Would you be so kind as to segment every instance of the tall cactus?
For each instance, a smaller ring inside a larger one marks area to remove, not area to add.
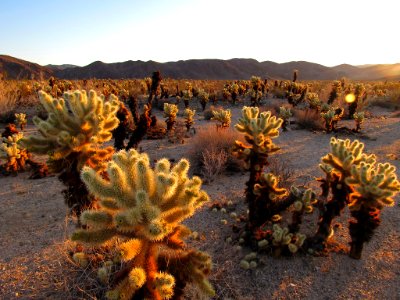
[[[48,118],[44,120],[38,117],[33,118],[34,124],[38,127],[39,135],[34,135],[23,138],[20,143],[31,152],[39,154],[48,154],[50,166],[54,172],[60,173],[58,177],[68,188],[63,191],[66,202],[73,212],[80,213],[83,208],[90,206],[93,199],[89,196],[85,187],[79,178],[79,173],[85,164],[95,166],[100,172],[104,167],[104,162],[109,159],[114,151],[112,147],[102,149],[98,147],[103,143],[109,141],[112,137],[111,131],[117,127],[119,122],[116,116],[119,106],[119,100],[112,94],[108,103],[102,98],[97,96],[96,92],[90,91],[88,96],[85,91],[76,91],[72,93],[64,93],[64,98],[56,99],[40,90],[39,97],[41,103],[48,113]]]
[[[72,239],[94,245],[99,245],[119,236],[120,244],[116,244],[118,256],[116,260],[123,261],[123,269],[114,277],[114,289],[106,294],[111,299],[177,299],[181,296],[186,283],[192,282],[198,285],[206,294],[213,295],[214,291],[206,278],[211,268],[211,261],[208,255],[202,252],[188,248],[182,239],[191,232],[181,222],[195,213],[208,199],[208,195],[201,188],[201,179],[197,177],[188,178],[189,162],[184,158],[172,167],[167,159],[160,159],[152,170],[149,158],[146,154],[140,154],[132,148],[129,152],[121,151],[113,155],[113,159],[108,163],[106,180],[90,167],[84,167],[81,176],[90,192],[100,199],[100,209],[85,211],[81,216],[81,222],[87,225],[87,229],[80,229],[73,234]]]
[[[282,124],[283,120],[274,116],[271,116],[271,112],[265,112],[259,113],[258,107],[244,107],[242,110],[242,115],[235,127],[236,130],[244,134],[247,144],[236,140],[233,152],[237,157],[243,159],[250,172],[250,177],[247,183],[246,194],[246,198],[249,209],[249,217],[248,228],[251,232],[266,221],[265,208],[270,200],[265,197],[260,198],[257,194],[256,189],[266,188],[270,188],[274,185],[268,184],[269,180],[262,180],[262,176],[263,168],[268,165],[268,155],[275,152],[280,149],[273,143],[272,139],[279,136],[279,129]]]

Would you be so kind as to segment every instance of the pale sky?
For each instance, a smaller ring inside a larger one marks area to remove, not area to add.
[[[398,0],[338,0],[334,1],[318,0],[288,0],[284,1],[256,0],[115,0],[111,1],[95,0],[0,0],[0,53],[42,64],[73,64],[83,66],[97,60],[109,63],[131,60],[152,60],[160,62],[209,58],[227,59],[234,58],[253,58],[259,61],[273,60],[278,63],[303,60],[329,66],[345,63],[356,65],[400,62],[399,21]]]

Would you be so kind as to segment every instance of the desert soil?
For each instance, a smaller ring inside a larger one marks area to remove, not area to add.
[[[217,292],[217,299],[400,299],[400,207],[397,200],[396,206],[383,210],[381,223],[371,241],[365,246],[362,259],[354,260],[347,256],[349,236],[347,227],[349,216],[348,212],[336,220],[335,242],[346,247],[343,252],[331,252],[325,258],[302,254],[289,258],[276,258],[261,254],[259,266],[254,270],[243,271],[238,264],[249,249],[235,250],[235,246],[224,241],[232,232],[228,226],[221,225],[220,219],[229,219],[228,215],[204,207],[187,222],[190,228],[200,233],[200,240],[190,240],[189,244],[209,253],[213,260],[213,271],[210,278]],[[70,276],[76,276],[75,281],[84,280],[77,272],[70,273],[65,243],[74,228],[73,221],[66,216],[67,212],[61,193],[62,186],[54,175],[38,180],[29,180],[29,171],[14,177],[0,177],[0,299],[77,299],[77,293],[71,291]],[[308,184],[319,191],[314,177],[323,176],[318,167],[319,160],[329,151],[329,139],[335,135],[296,129],[293,125],[288,132],[284,132],[275,140],[282,150],[277,154],[295,173],[294,180],[295,184]],[[376,108],[363,126],[364,135],[358,138],[365,143],[366,152],[375,153],[380,161],[388,161],[400,169],[400,118],[391,112]],[[231,199],[239,209],[244,209],[244,189],[248,174],[244,172],[220,175],[214,182],[204,185],[212,200]],[[153,159],[164,157],[179,159],[186,156],[190,150],[190,138],[186,138],[184,144],[172,144],[165,140],[145,140],[139,146]],[[198,113],[196,123],[197,130],[209,123]],[[240,113],[240,107],[232,108],[234,124]],[[81,292],[81,299],[93,299],[90,293]],[[188,299],[194,299],[200,297],[190,289]],[[353,128],[353,121],[344,121],[340,123]],[[29,134],[35,130],[31,124],[24,133]],[[338,138],[352,138],[356,137],[339,134]],[[314,216],[310,216],[310,224],[316,224]]]

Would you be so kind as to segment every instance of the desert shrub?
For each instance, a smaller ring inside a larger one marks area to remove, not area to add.
[[[297,126],[302,129],[315,130],[323,130],[324,128],[320,113],[318,111],[311,109],[306,109],[304,110],[296,110],[295,109],[294,114],[296,121]]]
[[[389,109],[394,109],[392,110],[400,109],[400,90],[394,90],[384,95],[378,95],[367,98],[367,106],[371,107],[375,106],[384,108]]]
[[[203,166],[201,172],[202,177],[204,178],[205,182],[212,182],[219,175],[224,171],[228,158],[229,154],[224,150],[210,149],[206,149],[203,153],[202,162]]]
[[[283,187],[288,188],[290,187],[293,182],[296,175],[296,173],[294,169],[291,164],[292,163],[290,159],[286,157],[278,156],[271,156],[269,159],[268,171],[274,174],[279,180],[282,184]]]
[[[204,110],[203,115],[205,120],[211,120],[213,117],[214,116],[213,111],[216,111],[224,109],[220,106],[216,106],[212,105],[210,106],[206,109]]]
[[[243,163],[238,159],[232,155],[231,150],[233,144],[235,140],[240,139],[240,134],[229,128],[225,130],[216,131],[214,126],[208,126],[198,131],[194,138],[191,141],[191,147],[189,151],[189,158],[192,163],[194,172],[197,174],[204,174],[209,172],[205,168],[204,161],[210,162],[213,160],[221,160],[221,157],[227,157],[226,162],[219,167],[221,173],[225,171],[237,171],[243,169]],[[204,158],[204,153],[208,153],[205,159]],[[215,157],[213,158],[209,156],[219,156],[219,158]]]

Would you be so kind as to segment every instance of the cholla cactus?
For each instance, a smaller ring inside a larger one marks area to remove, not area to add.
[[[52,160],[60,160],[74,153],[87,154],[86,151],[92,153],[93,147],[108,141],[112,138],[111,131],[118,126],[118,120],[116,116],[119,106],[118,99],[113,95],[108,103],[104,99],[97,96],[95,91],[90,91],[89,98],[85,91],[77,91],[73,93],[64,93],[64,99],[54,99],[49,95],[41,91],[39,94],[40,101],[48,113],[48,120],[43,120],[38,117],[33,118],[34,124],[38,127],[40,136],[28,136],[21,141],[31,152],[42,154],[49,154]],[[88,158],[85,154],[83,159],[79,161],[80,169]]]
[[[217,124],[217,129],[220,128],[222,129],[227,128],[230,126],[231,120],[231,112],[229,109],[225,110],[222,109],[218,110],[214,110],[212,111],[213,115],[212,120],[214,120],[218,122],[220,124]]]
[[[167,130],[168,131],[174,130],[173,129],[174,125],[176,122],[176,117],[178,112],[178,108],[177,105],[174,104],[164,103],[164,117],[166,118]]]
[[[273,238],[272,244],[276,247],[275,250],[275,255],[279,255],[282,250],[284,251],[286,247],[293,254],[297,252],[298,250],[303,244],[305,240],[306,236],[302,234],[294,234],[289,232],[289,228],[286,227],[282,228],[277,224],[274,224],[273,227],[272,239]]]
[[[316,109],[318,112],[320,109],[322,104],[317,93],[307,93],[306,95],[306,99],[309,104],[309,107],[312,109]]]
[[[17,142],[23,137],[23,133],[17,133],[10,136],[2,138],[2,143],[0,146],[0,160],[6,161],[0,165],[1,169],[3,169],[6,174],[12,173],[16,173],[20,170],[23,170],[25,166],[25,162],[29,159],[29,155],[26,149],[22,148]]]
[[[202,107],[203,112],[204,111],[208,102],[209,102],[209,93],[206,92],[202,89],[200,89],[197,96]]]
[[[186,89],[182,91],[182,97],[184,101],[185,108],[189,108],[189,103],[193,96],[193,89],[191,84],[189,83],[191,82],[186,82]]]
[[[239,85],[236,83],[232,83],[229,88],[230,90],[230,92],[232,100],[232,104],[235,105],[236,103],[237,98],[239,94]]]
[[[123,240],[116,245],[118,256],[115,260],[121,260],[127,267],[119,273],[115,288],[106,295],[111,299],[131,299],[134,295],[144,299],[169,299],[181,296],[187,282],[195,282],[206,294],[213,295],[214,291],[206,278],[211,268],[211,260],[207,254],[187,248],[182,238],[190,234],[190,230],[179,223],[191,216],[208,200],[208,195],[201,188],[201,179],[197,177],[188,178],[189,162],[183,158],[172,168],[168,159],[160,159],[153,170],[150,166],[149,156],[133,150],[121,151],[113,155],[113,159],[108,163],[106,180],[91,167],[84,167],[81,176],[89,191],[99,198],[100,209],[85,211],[81,216],[81,221],[89,228],[78,230],[73,235],[71,239],[93,245],[99,245],[118,237]]]
[[[291,232],[298,232],[300,228],[300,224],[302,223],[303,213],[313,213],[313,205],[317,203],[316,194],[311,190],[313,189],[308,189],[302,190],[292,185],[291,189],[291,193],[296,199],[293,204],[294,210],[292,216],[292,222],[289,227]]]
[[[283,118],[282,129],[285,131],[287,131],[287,125],[291,124],[290,123],[290,118],[293,115],[290,109],[291,108],[286,108],[282,106],[281,108],[280,106],[279,116],[282,120]]]
[[[342,82],[337,80],[335,80],[332,84],[332,89],[329,96],[328,100],[328,104],[331,105],[339,96],[342,90]]]
[[[119,100],[112,95],[109,101],[105,103],[104,98],[98,97],[94,91],[90,91],[88,97],[85,91],[78,91],[64,94],[64,99],[54,99],[45,92],[39,91],[40,102],[49,114],[45,121],[35,116],[32,120],[39,130],[39,134],[23,138],[20,143],[30,151],[39,154],[48,154],[51,169],[60,173],[59,178],[68,188],[64,192],[66,202],[73,211],[79,214],[82,209],[91,204],[92,200],[87,193],[86,189],[79,178],[79,173],[85,164],[95,166],[100,171],[104,168],[104,164],[110,157],[114,150],[110,147],[103,149],[98,148],[101,144],[110,140],[112,136],[111,131],[117,127],[119,122],[116,114],[119,108]]]
[[[328,134],[334,130],[335,130],[335,126],[340,119],[342,118],[343,114],[343,109],[339,108],[331,108],[326,112],[321,112],[321,116],[324,120],[325,124],[325,129]]]
[[[189,130],[190,132],[190,128],[193,126],[194,122],[194,116],[196,112],[195,110],[192,110],[188,108],[189,109],[185,109],[184,114],[185,120],[185,124],[188,132]]]
[[[348,107],[349,109],[349,116],[347,116],[351,119],[356,111],[359,103],[364,95],[365,90],[365,86],[361,83],[357,83],[354,87],[354,101],[350,102]]]
[[[349,227],[352,239],[351,243],[350,256],[357,259],[361,258],[363,244],[371,239],[375,229],[380,225],[380,211],[385,206],[394,206],[394,201],[393,197],[400,191],[400,183],[397,178],[396,172],[396,168],[388,163],[380,164],[362,162],[358,165],[353,165],[351,171],[351,176],[345,179],[346,184],[351,188],[350,201],[349,207],[354,220],[351,220]]]
[[[353,114],[353,118],[355,121],[356,122],[356,126],[355,130],[356,132],[360,132],[361,130],[361,125],[364,121],[365,117],[365,112],[357,112]]]
[[[362,250],[363,243],[369,241],[372,236],[374,230],[380,223],[379,217],[380,209],[385,205],[393,205],[392,197],[400,190],[400,184],[397,179],[395,172],[395,167],[388,164],[380,164],[376,165],[376,158],[374,154],[368,155],[363,152],[364,144],[358,141],[343,140],[331,138],[331,152],[322,158],[321,168],[326,174],[326,179],[322,180],[323,196],[327,198],[331,190],[332,196],[325,205],[324,211],[320,219],[318,231],[315,238],[315,242],[323,247],[326,240],[333,232],[331,225],[334,217],[338,216],[348,202],[353,216],[357,222],[350,221],[350,233],[352,237],[350,256],[354,258],[360,258]]]
[[[24,130],[25,127],[27,123],[26,114],[22,113],[16,113],[15,115],[16,121],[18,126],[20,126],[20,129],[23,130]]]
[[[265,211],[265,206],[270,206],[271,200],[268,193],[261,196],[257,196],[254,191],[256,183],[258,188],[265,184],[261,181],[261,176],[263,169],[268,163],[267,159],[269,154],[276,152],[279,148],[271,140],[279,136],[279,129],[282,124],[283,120],[274,116],[271,116],[271,112],[265,112],[259,113],[258,107],[244,107],[242,110],[242,116],[235,126],[236,130],[244,134],[248,145],[236,140],[233,152],[237,157],[244,160],[250,172],[250,177],[247,183],[246,194],[246,198],[249,209],[249,221],[247,226],[251,233],[259,226],[266,221],[270,213]]]

